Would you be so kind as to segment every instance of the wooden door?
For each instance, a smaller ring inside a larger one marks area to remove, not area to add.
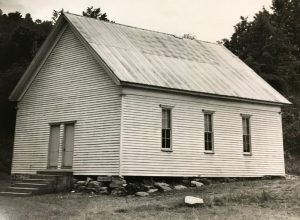
[[[48,153],[48,168],[52,169],[56,169],[58,165],[59,148],[60,136],[60,125],[51,125],[50,128],[49,148]]]
[[[72,168],[73,158],[74,140],[74,123],[70,124],[65,124],[64,133],[64,140],[63,149],[62,154],[63,152],[62,159],[62,168]]]

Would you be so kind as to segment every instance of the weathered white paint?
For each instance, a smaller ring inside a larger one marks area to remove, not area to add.
[[[117,175],[150,176],[209,176],[213,177],[242,176],[284,175],[284,164],[280,106],[259,104],[254,103],[201,97],[140,88],[134,88],[125,87],[121,90],[103,68],[81,41],[72,33],[72,29],[68,27],[41,68],[18,105],[13,164],[12,173],[32,173],[47,168],[49,136],[50,128],[49,123],[76,121],[75,126],[73,165],[74,175]],[[161,152],[161,106],[172,106],[172,152]],[[203,110],[214,111],[214,154],[204,154],[204,133]],[[243,155],[242,132],[242,121],[241,114],[251,114],[251,131],[252,155]],[[62,149],[64,133],[64,124],[60,125],[60,145],[58,163],[60,168],[62,163]]]
[[[284,162],[280,108],[276,106],[246,103],[196,97],[174,94],[126,88],[121,91],[124,95],[122,105],[123,110],[122,131],[122,175],[163,176],[188,176],[229,177],[250,177],[268,175],[285,175]],[[168,105],[173,106],[172,113],[173,152],[161,152],[161,110],[160,105]],[[202,109],[214,111],[214,154],[204,154],[204,121]],[[251,114],[252,156],[243,155],[242,119],[240,114]]]
[[[121,105],[120,89],[117,87],[109,76],[75,36],[69,28],[67,28],[24,96],[18,105],[13,163],[12,166],[12,173],[35,173],[35,171],[47,168],[49,134],[50,130],[49,123],[72,121],[77,121],[75,125],[74,150],[73,161],[73,170],[75,175],[115,175],[119,174],[119,153],[120,139]],[[59,166],[61,166],[61,154],[63,138],[63,131],[64,127],[62,124],[60,135],[60,149]]]

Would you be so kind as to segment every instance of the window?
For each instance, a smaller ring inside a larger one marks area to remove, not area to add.
[[[162,149],[165,150],[171,150],[172,142],[172,130],[171,125],[172,127],[171,120],[171,108],[168,108],[162,107]]]
[[[204,126],[205,130],[204,134],[205,146],[205,151],[208,152],[213,152],[214,142],[213,125],[213,113],[211,112],[204,112]]]
[[[250,116],[248,116],[242,115],[242,119],[243,135],[243,152],[247,154],[251,154],[251,141],[250,124]]]

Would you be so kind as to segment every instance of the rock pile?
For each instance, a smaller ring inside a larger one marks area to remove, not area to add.
[[[172,189],[169,184],[162,182],[158,182],[154,183],[154,186],[159,190],[165,192],[167,191],[171,191]]]
[[[109,194],[121,196],[122,195],[126,195],[126,189],[125,191],[126,181],[123,177],[107,176],[99,176],[98,175],[97,180],[93,180],[93,179],[89,177],[84,181],[79,181],[75,179],[74,180],[74,188],[75,192],[84,192],[98,194]]]
[[[200,187],[204,186],[204,184],[200,182],[196,181],[191,181],[191,186]]]
[[[134,195],[143,197],[148,195],[159,191],[162,192],[168,192],[174,190],[172,189],[179,190],[183,190],[189,187],[202,187],[204,184],[197,179],[193,179],[192,181],[186,178],[182,180],[182,184],[176,184],[171,185],[163,181],[155,182],[151,179],[152,180],[145,179],[141,181],[137,182],[131,182],[127,183],[127,182],[123,177],[117,176],[98,176],[97,178],[93,178],[87,177],[86,180],[74,180],[74,192],[85,192],[95,194],[109,194],[117,196]]]
[[[111,189],[111,193],[112,195],[121,196],[125,196],[127,193],[125,188],[127,184],[125,179],[122,177],[118,177],[119,176],[115,177],[112,177],[112,179],[109,185],[110,189]]]

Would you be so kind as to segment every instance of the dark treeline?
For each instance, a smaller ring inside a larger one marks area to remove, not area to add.
[[[8,101],[8,96],[26,69],[35,54],[49,33],[52,27],[52,22],[37,20],[33,21],[30,14],[26,14],[23,18],[19,12],[15,12],[6,14],[0,10],[0,169],[9,169],[11,160],[14,132],[15,116],[15,104]]]
[[[229,40],[225,39],[221,42],[229,49],[240,58],[277,90],[291,101],[293,105],[283,107],[283,120],[284,142],[286,158],[292,157],[296,158],[300,156],[300,64],[300,0],[273,0],[270,12],[264,8],[255,15],[254,19],[250,22],[246,17],[241,17],[241,21],[235,26],[235,31]]]
[[[284,140],[286,155],[289,160],[293,157],[295,158],[300,155],[300,149],[299,145],[300,141],[300,71],[300,0],[274,0],[270,10],[263,9],[257,13],[251,22],[246,17],[241,17],[241,21],[235,26],[235,31],[230,39],[223,39],[222,43],[245,62],[274,87],[289,99],[294,104],[283,108],[283,112]],[[26,69],[33,57],[52,28],[62,10],[58,11],[53,11],[52,21],[32,20],[31,15],[27,13],[24,17],[18,12],[5,14],[0,10],[0,169],[10,170],[11,157],[15,119],[15,114],[14,103],[8,102],[8,96]],[[89,7],[83,13],[84,16],[92,17],[107,21],[109,21],[106,14],[101,12],[100,8]]]

